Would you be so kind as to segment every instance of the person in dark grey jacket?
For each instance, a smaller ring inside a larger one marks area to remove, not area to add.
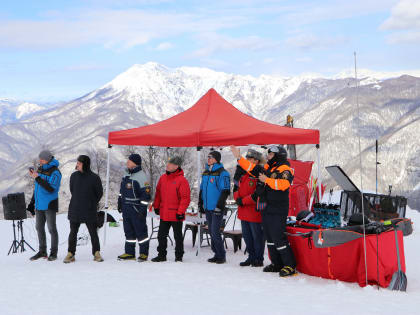
[[[103,194],[103,189],[100,177],[91,171],[90,166],[90,158],[85,155],[80,155],[77,160],[76,169],[77,171],[72,174],[70,178],[70,187],[71,197],[68,214],[68,218],[70,222],[70,231],[68,243],[68,253],[63,263],[69,263],[75,261],[75,257],[77,238],[77,234],[81,223],[85,223],[88,229],[90,235],[92,246],[92,252],[94,256],[94,260],[99,262],[103,260],[100,254],[100,247],[97,229],[97,216],[98,204]]]

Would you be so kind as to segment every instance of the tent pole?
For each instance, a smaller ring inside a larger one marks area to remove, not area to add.
[[[361,126],[360,128],[361,123],[360,110],[359,102],[358,87],[359,87],[357,73],[357,65],[356,52],[354,52],[355,79],[355,84],[356,84],[355,88],[356,98],[357,112],[358,130],[359,134],[358,139],[359,155],[360,177],[361,204],[363,229],[364,251],[365,275],[366,286],[368,284],[367,261],[366,238],[365,215],[364,203],[363,184],[363,168],[362,161],[361,138]]]
[[[107,165],[106,182],[105,201],[105,207],[104,226],[104,235],[103,244],[105,247],[106,241],[107,217],[108,209],[108,205],[109,189],[109,185],[110,165],[110,154],[112,146],[110,145],[108,145],[107,156]]]
[[[201,152],[202,148],[203,147],[199,146],[197,148],[197,189],[198,195],[200,192],[200,186],[201,168]],[[200,255],[201,245],[201,222],[199,222],[198,225],[198,244],[197,251],[196,255],[198,256]],[[198,215],[201,219],[201,214],[198,208],[197,210],[197,217]]]
[[[317,181],[318,191],[318,198],[319,196],[318,202],[321,203],[322,193],[322,183],[321,174],[320,157],[320,145],[318,144],[316,144],[317,153],[317,157],[318,175]]]

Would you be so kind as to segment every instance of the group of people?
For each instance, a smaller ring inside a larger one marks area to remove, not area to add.
[[[287,160],[287,151],[281,146],[269,146],[266,164],[262,153],[250,148],[243,158],[238,147],[230,146],[231,151],[237,162],[234,178],[233,196],[238,206],[238,217],[241,221],[242,232],[248,254],[247,258],[239,266],[263,267],[265,242],[267,243],[271,263],[263,268],[263,272],[276,272],[283,277],[296,274],[296,263],[285,233],[289,204],[289,188],[293,180],[294,173]],[[153,201],[151,193],[152,189],[142,168],[142,160],[140,154],[130,154],[126,164],[127,168],[121,182],[118,204],[118,211],[122,213],[125,238],[124,253],[118,256],[118,260],[136,260],[135,247],[139,244],[138,262],[148,261],[149,252],[149,237],[146,219],[148,210],[153,210],[160,218],[158,237],[157,256],[151,259],[152,263],[167,261],[167,239],[171,226],[175,240],[175,262],[182,262],[184,251],[182,229],[186,211],[191,201],[190,185],[184,175],[181,156],[173,156],[167,162],[166,171],[160,178],[157,184]],[[61,180],[58,162],[47,149],[39,154],[39,167],[37,171],[31,169],[28,174],[35,179],[34,193],[28,208],[36,217],[36,226],[39,242],[39,252],[33,256],[31,260],[42,258],[57,260],[58,238],[56,223],[56,213],[58,209],[58,192]],[[103,261],[100,252],[100,246],[97,231],[97,215],[98,205],[103,193],[100,177],[90,170],[90,158],[83,154],[77,158],[76,171],[70,176],[70,187],[71,197],[68,214],[70,225],[70,233],[68,243],[68,253],[64,260],[65,264],[75,261],[77,233],[81,223],[86,223],[91,239],[94,261]],[[226,201],[231,192],[231,183],[230,176],[221,162],[221,154],[217,151],[210,151],[201,180],[198,204],[200,213],[205,214],[206,222],[211,239],[211,246],[214,256],[207,260],[211,263],[222,264],[226,262],[226,252],[223,245],[222,234],[226,209]],[[47,255],[45,231],[45,221],[51,236],[51,253]]]

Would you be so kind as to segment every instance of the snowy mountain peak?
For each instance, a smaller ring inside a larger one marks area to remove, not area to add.
[[[16,118],[19,119],[29,116],[29,115],[34,113],[45,109],[45,108],[36,104],[25,102],[21,104],[16,108]]]
[[[375,71],[367,69],[357,69],[357,75],[359,79],[368,78],[372,78],[380,80],[399,77],[405,75],[410,75],[416,77],[420,77],[420,70],[415,70],[397,71],[393,72],[387,71]],[[333,79],[340,79],[353,78],[355,77],[354,68],[350,68],[342,71],[337,74],[338,75],[333,76]]]

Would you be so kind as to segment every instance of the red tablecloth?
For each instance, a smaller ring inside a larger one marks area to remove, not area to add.
[[[365,265],[364,254],[363,237],[336,247],[322,248],[316,248],[313,243],[312,239],[304,238],[297,236],[288,236],[289,240],[297,261],[297,270],[308,275],[317,276],[329,279],[335,279],[348,282],[356,282],[362,287],[366,286]],[[366,235],[367,276],[369,285],[374,285],[378,284],[382,287],[388,287],[394,272],[398,270],[398,265],[397,261],[395,235],[393,230],[377,235]],[[406,270],[404,254],[403,236],[402,232],[397,230],[402,271]],[[295,234],[298,232],[305,233],[312,230],[303,228],[291,227],[287,227],[288,234]]]

